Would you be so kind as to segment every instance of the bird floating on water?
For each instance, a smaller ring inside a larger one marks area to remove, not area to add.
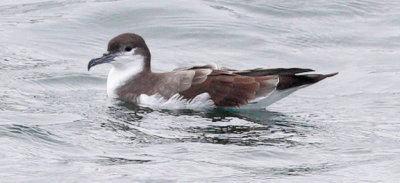
[[[145,95],[150,96],[157,95],[167,100],[174,96],[178,96],[179,99],[190,101],[200,95],[206,94],[208,98],[212,101],[213,105],[219,107],[237,107],[252,106],[265,107],[289,95],[298,89],[315,83],[328,77],[334,76],[339,73],[323,74],[299,74],[301,73],[310,72],[315,70],[300,68],[282,68],[264,69],[260,68],[248,70],[237,70],[225,68],[218,68],[214,65],[209,65],[178,68],[169,72],[161,73],[152,72],[151,67],[151,56],[150,51],[143,38],[137,34],[129,33],[125,33],[115,37],[108,42],[108,52],[101,57],[93,59],[88,63],[88,71],[94,66],[105,63],[110,63],[112,67],[108,75],[107,82],[107,93],[109,97],[116,98],[126,102],[141,103],[141,96]]]

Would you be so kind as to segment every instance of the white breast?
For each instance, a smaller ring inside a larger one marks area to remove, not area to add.
[[[134,56],[126,54],[127,55],[122,55],[117,57],[112,63],[111,61],[112,67],[108,75],[107,82],[107,93],[109,97],[116,98],[118,97],[116,91],[117,89],[123,85],[128,81],[135,75],[143,71],[144,64],[143,57],[141,56],[136,55]]]

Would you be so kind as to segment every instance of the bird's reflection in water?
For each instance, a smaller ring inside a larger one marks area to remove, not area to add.
[[[176,142],[188,141],[197,142],[223,144],[231,144],[249,146],[266,145],[291,147],[303,144],[297,140],[307,136],[316,126],[308,125],[305,121],[309,120],[302,117],[294,117],[277,112],[273,112],[262,109],[256,110],[249,110],[231,109],[217,108],[201,111],[190,110],[186,109],[182,110],[168,110],[164,109],[156,110],[149,108],[140,106],[130,103],[120,103],[109,107],[108,112],[111,118],[108,123],[102,125],[116,131],[129,131],[135,133],[135,137],[142,136],[149,136],[145,139],[156,139],[157,142],[160,142],[161,137],[141,131],[143,120],[149,113],[157,112],[162,115],[176,117],[177,120],[182,120],[180,123],[185,123],[180,117],[185,116],[198,118],[209,125],[185,125],[184,131],[194,135],[190,137],[179,137],[172,140]],[[182,130],[182,128],[176,129],[171,127],[170,130]],[[235,123],[237,120],[246,122],[244,123]],[[171,137],[166,140],[171,142]],[[148,120],[146,123],[150,123]]]

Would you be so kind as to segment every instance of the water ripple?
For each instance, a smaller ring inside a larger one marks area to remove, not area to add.
[[[55,1],[41,0],[1,0],[0,5],[0,163],[1,182],[224,182],[391,182],[399,179],[399,142],[400,86],[398,82],[400,53],[399,48],[400,3],[396,1],[319,0],[301,1],[218,0],[168,1],[59,0]],[[179,110],[157,109],[119,102],[106,97],[106,77],[109,67],[105,64],[87,73],[87,61],[105,52],[108,40],[123,32],[134,32],[143,36],[152,52],[152,63],[155,71],[167,71],[179,66],[214,63],[238,69],[262,67],[297,67],[312,68],[322,73],[341,72],[338,76],[301,90],[264,110],[228,110],[224,109],[196,110]]]

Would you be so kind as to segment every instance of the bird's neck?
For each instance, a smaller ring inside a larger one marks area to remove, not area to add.
[[[136,77],[141,73],[147,72],[151,72],[150,67],[150,60],[147,60],[147,58],[142,56],[137,56],[133,57],[128,59],[130,60],[122,60],[112,63],[112,67],[108,75],[107,82],[107,93],[109,97],[116,98],[118,97],[117,92],[117,90],[135,77]]]
[[[149,72],[151,72],[151,58],[150,53],[149,55],[144,57],[143,59],[144,63],[144,67],[143,70]]]

